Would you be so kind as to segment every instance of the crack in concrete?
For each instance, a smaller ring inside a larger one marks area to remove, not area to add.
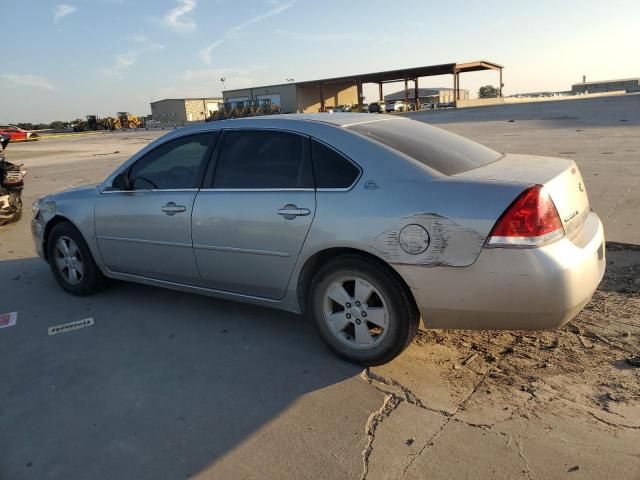
[[[432,412],[447,417],[451,416],[454,414],[445,410],[436,409],[429,407],[422,402],[416,394],[412,392],[409,388],[403,385],[399,382],[393,379],[389,379],[377,374],[373,373],[369,369],[365,369],[361,374],[361,378],[367,382],[371,386],[384,393],[390,393],[401,394],[403,399],[408,403],[415,406]],[[397,388],[398,392],[390,392],[374,384],[374,381],[384,385]]]
[[[498,420],[492,423],[481,423],[469,422],[469,421],[457,418],[452,419],[457,422],[471,427],[484,429],[485,430],[490,430],[496,426],[500,424],[505,423],[511,420],[516,416],[517,412],[516,410],[512,410],[510,416],[504,419]]]
[[[477,424],[465,421],[455,418],[451,419],[454,421],[475,428],[479,428],[491,434],[500,436],[507,437],[507,447],[512,448],[512,443],[516,443],[518,456],[524,461],[524,472],[529,480],[534,480],[534,476],[531,470],[528,458],[524,453],[523,448],[517,437],[515,437],[510,434],[497,430],[495,431],[491,429],[496,425],[511,420],[516,412],[512,412],[512,415],[508,418],[489,425],[485,424]]]
[[[373,446],[375,439],[375,434],[378,427],[403,401],[422,409],[447,417],[453,415],[449,412],[435,409],[426,406],[410,389],[393,379],[388,379],[380,375],[375,374],[367,368],[363,370],[360,376],[365,382],[380,392],[385,394],[385,398],[381,407],[370,415],[366,425],[365,432],[368,436],[368,440],[366,445],[362,452],[363,464],[363,469],[360,480],[366,480],[369,470],[369,459],[373,451]],[[386,386],[396,388],[395,392],[380,387],[377,383]]]
[[[524,453],[522,446],[519,441],[517,437],[515,437],[514,440],[518,448],[518,453],[520,457],[524,462],[525,466],[525,472],[529,480],[534,480],[534,477],[531,471],[529,461],[525,454]]]
[[[370,415],[367,421],[365,432],[368,437],[367,445],[365,447],[362,452],[363,466],[363,470],[360,477],[360,480],[365,480],[368,473],[369,458],[373,450],[373,445],[375,438],[375,434],[378,427],[398,406],[402,402],[401,398],[394,394],[386,394],[385,398],[381,407]]]
[[[480,388],[493,369],[490,369],[467,397],[460,404],[454,413],[429,407],[410,389],[394,379],[385,377],[372,372],[367,368],[361,373],[360,377],[371,386],[385,395],[383,405],[369,416],[365,431],[368,436],[368,441],[362,453],[363,461],[363,471],[359,480],[366,480],[369,466],[369,459],[373,451],[376,428],[404,401],[414,406],[442,416],[446,418],[440,428],[429,440],[417,455],[413,455],[409,465],[403,470],[402,477],[416,458],[420,456],[427,446],[432,445],[434,440],[442,431],[451,420],[476,428],[489,429],[499,423],[512,419],[516,412],[512,411],[508,419],[494,422],[493,424],[478,424],[458,419],[454,417],[464,406],[475,392]],[[388,390],[376,384],[395,388],[395,390]],[[495,365],[494,369],[498,367],[502,359]],[[501,432],[490,432],[505,435]],[[528,477],[533,480],[532,474]]]
[[[415,461],[427,448],[433,445],[435,440],[447,426],[451,420],[458,420],[454,417],[462,410],[463,410],[471,398],[485,382],[488,377],[500,366],[508,353],[513,351],[513,346],[516,344],[517,340],[515,340],[510,348],[506,349],[498,361],[488,370],[466,398],[460,403],[454,413],[449,415],[438,430],[426,443],[404,469],[399,478],[403,478],[411,466]]]
[[[590,410],[588,409],[582,409],[586,412],[592,417],[598,421],[609,426],[617,428],[622,428],[636,430],[640,430],[640,426],[627,425],[608,421],[600,417]]]
[[[446,419],[439,428],[416,454],[412,454],[409,462],[403,470],[399,478],[403,478],[417,458],[421,456],[427,448],[433,446],[436,439],[452,420],[459,423],[475,428],[480,428],[492,434],[504,436],[508,438],[507,446],[516,450],[524,465],[524,472],[529,480],[535,479],[527,457],[519,440],[504,432],[497,430],[492,430],[496,425],[506,422],[514,418],[517,411],[513,410],[508,418],[486,424],[470,422],[455,417],[459,412],[463,411],[470,400],[484,384],[486,380],[502,363],[510,350],[506,349],[504,354],[500,358],[484,375],[469,394],[457,407],[454,412],[428,407],[413,391],[394,379],[385,377],[372,372],[367,368],[361,373],[360,377],[371,386],[385,395],[383,405],[369,416],[365,431],[368,436],[368,441],[362,453],[363,463],[363,469],[360,480],[365,480],[369,472],[369,460],[372,454],[377,427],[404,401],[411,405],[438,414]],[[616,428],[640,429],[640,426],[632,426],[610,422],[599,417],[591,411],[586,410],[595,420]],[[624,455],[635,455],[626,453]]]
[[[629,186],[627,190],[620,196],[618,200],[610,211],[607,213],[605,218],[607,219],[613,215],[618,207],[621,205],[627,195],[632,191],[634,191],[638,183],[640,183],[640,178],[638,178],[633,184]]]
[[[552,439],[557,440],[566,445],[577,447],[584,449],[593,449],[598,450],[598,446],[591,442],[583,443],[571,441],[556,433],[552,433],[551,427],[547,425],[543,422],[543,430],[546,435]],[[628,456],[640,459],[640,453],[636,454],[612,449],[608,449],[608,452],[614,453],[619,455]]]

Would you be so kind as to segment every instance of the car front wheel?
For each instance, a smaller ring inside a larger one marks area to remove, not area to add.
[[[63,222],[54,226],[49,235],[47,246],[48,259],[53,275],[64,290],[74,295],[81,296],[88,295],[102,288],[106,284],[106,279],[100,271],[94,261],[91,253],[81,233],[71,224],[67,222]]]
[[[344,256],[331,261],[316,274],[312,283],[310,294],[310,305],[315,324],[322,338],[334,351],[347,360],[367,366],[386,363],[401,353],[411,342],[416,334],[419,322],[419,314],[415,304],[398,278],[386,268],[374,261],[358,256]]]

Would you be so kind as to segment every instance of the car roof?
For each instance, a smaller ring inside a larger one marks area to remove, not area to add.
[[[391,117],[382,117],[378,114],[341,112],[335,113],[314,113],[292,114],[275,115],[271,116],[253,117],[257,119],[276,119],[280,118],[284,120],[297,120],[317,122],[321,122],[343,127],[361,123],[376,121],[401,120],[399,118]]]
[[[206,123],[197,123],[179,128],[160,138],[165,140],[186,134],[222,129],[245,128],[275,128],[292,129],[304,133],[309,133],[309,127],[322,125],[340,129],[365,123],[395,121],[407,122],[412,120],[403,117],[387,115],[382,116],[378,114],[340,112],[342,113],[320,113],[286,114],[268,115],[220,120]]]
[[[359,124],[364,123],[387,121],[407,121],[408,119],[400,117],[375,114],[361,113],[340,112],[338,113],[317,113],[287,114],[269,115],[222,120],[209,123],[210,128],[230,128],[234,125],[241,124],[245,126],[255,123],[257,127],[262,122],[271,122],[286,121],[291,127],[291,122],[308,122],[332,125],[338,127],[348,127]],[[198,128],[195,124],[192,127]]]

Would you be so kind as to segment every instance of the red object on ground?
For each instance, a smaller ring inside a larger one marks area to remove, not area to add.
[[[0,125],[0,133],[6,134],[10,136],[12,142],[29,140],[37,137],[37,134],[28,131],[11,125]]]
[[[12,326],[16,324],[17,318],[17,312],[12,312],[10,313],[0,314],[0,328],[3,328]]]

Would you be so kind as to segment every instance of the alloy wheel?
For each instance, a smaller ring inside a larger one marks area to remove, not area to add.
[[[64,236],[60,236],[56,242],[55,249],[55,263],[58,270],[63,277],[69,284],[76,285],[82,281],[84,277],[84,263],[79,249],[76,243],[70,237]]]
[[[324,319],[333,335],[344,344],[351,348],[362,349],[369,349],[375,347],[383,340],[387,333],[389,325],[389,312],[386,301],[378,289],[368,281],[356,276],[349,276],[340,278],[329,284],[324,294]]]

